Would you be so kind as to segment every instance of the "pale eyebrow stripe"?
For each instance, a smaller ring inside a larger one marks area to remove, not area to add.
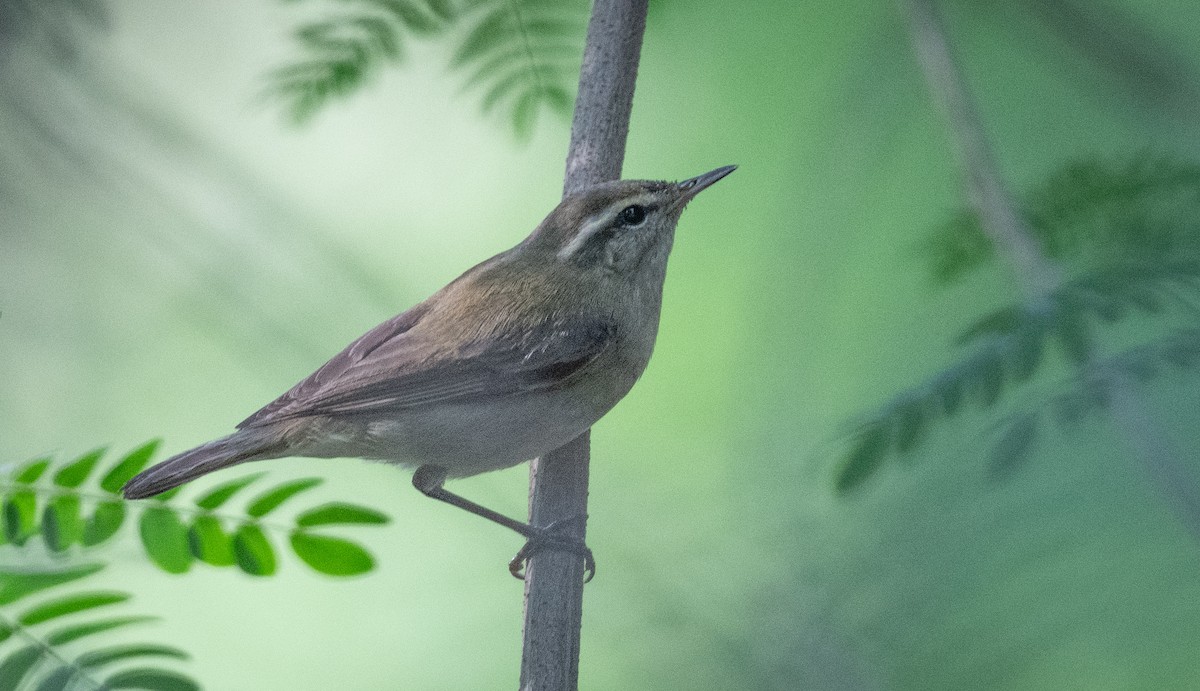
[[[558,254],[559,259],[568,259],[574,255],[598,232],[612,222],[617,212],[632,204],[639,204],[648,205],[653,199],[653,195],[645,195],[632,199],[627,199],[612,203],[600,211],[591,215],[580,231]]]

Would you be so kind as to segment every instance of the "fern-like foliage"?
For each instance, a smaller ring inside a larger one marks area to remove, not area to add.
[[[270,73],[266,96],[284,103],[294,122],[305,123],[326,105],[366,87],[382,70],[401,62],[403,43],[413,37],[458,37],[452,66],[465,73],[465,87],[480,92],[483,112],[504,112],[519,136],[529,135],[541,110],[569,113],[581,55],[588,5],[584,0],[340,0],[320,0],[330,11],[323,19],[302,25],[295,34],[302,57]]]
[[[1200,240],[1196,220],[1200,215],[1200,166],[1143,157],[1125,166],[1078,162],[1064,168],[1030,197],[1027,213],[1047,254],[1074,262],[1076,275],[1048,294],[1002,308],[980,318],[957,339],[967,354],[919,385],[901,393],[856,425],[834,481],[838,492],[848,492],[870,477],[888,457],[912,454],[935,424],[955,416],[968,403],[989,411],[1031,379],[1046,362],[1045,352],[1055,349],[1074,370],[1074,376],[1058,384],[1040,404],[1022,406],[999,423],[989,467],[996,478],[1021,465],[1050,421],[1064,428],[1108,403],[1107,393],[1119,381],[1145,380],[1165,363],[1187,368],[1196,364],[1200,330],[1189,328],[1114,355],[1104,355],[1101,328],[1134,314],[1195,320],[1200,306]],[[940,241],[931,245],[935,273],[944,278],[959,278],[992,257],[990,246],[973,215],[961,211],[955,221],[939,232]]]
[[[1044,253],[1054,259],[1084,266],[1107,263],[1130,257],[1154,257],[1180,255],[1200,256],[1200,233],[1195,232],[1197,215],[1200,211],[1200,165],[1164,157],[1143,155],[1125,163],[1084,160],[1069,163],[1025,195],[1020,205]],[[961,280],[987,264],[993,257],[994,250],[973,210],[963,208],[942,225],[923,243],[933,279],[943,283]]]
[[[174,501],[179,489],[158,495],[155,499],[132,502],[118,494],[124,483],[148,464],[159,444],[152,440],[122,457],[100,477],[94,490],[85,488],[105,453],[101,448],[60,466],[54,466],[49,458],[34,459],[0,478],[0,497],[2,501],[0,542],[19,547],[39,538],[50,552],[62,555],[73,549],[89,549],[115,538],[130,512],[140,511],[138,526],[141,543],[151,561],[168,573],[186,573],[196,561],[219,567],[236,566],[249,575],[268,576],[277,571],[277,551],[267,532],[284,532],[292,551],[306,564],[320,573],[337,576],[359,575],[375,568],[374,558],[362,545],[324,533],[328,527],[339,525],[377,525],[389,522],[381,512],[353,504],[334,502],[311,507],[294,516],[287,524],[269,523],[278,507],[293,497],[322,483],[318,478],[296,479],[262,490],[245,501],[240,511],[225,511],[229,502],[261,478],[263,473],[250,474],[219,485],[186,504]]]
[[[40,691],[60,691],[70,688],[105,689],[147,689],[153,691],[198,691],[199,685],[187,675],[159,665],[160,660],[188,660],[188,654],[176,647],[153,643],[99,645],[95,643],[100,634],[155,620],[153,616],[109,613],[132,598],[127,592],[76,589],[63,593],[61,586],[88,577],[102,569],[100,565],[78,565],[56,571],[0,571],[0,689],[36,689]],[[34,603],[25,602],[49,590],[59,591]]]

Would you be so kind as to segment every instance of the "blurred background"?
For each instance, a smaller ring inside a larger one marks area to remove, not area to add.
[[[990,247],[963,183],[973,159],[958,154],[964,124],[943,117],[936,85],[954,77],[918,62],[905,3],[652,1],[625,163],[626,178],[683,179],[731,162],[741,168],[689,207],[671,261],[657,353],[640,385],[594,429],[589,536],[600,570],[586,590],[580,685],[587,689],[1187,689],[1200,685],[1200,473],[1196,459],[1196,219],[1200,217],[1200,5],[1186,1],[941,1],[944,29],[1008,194],[1056,276],[1049,287]],[[486,69],[488,2],[456,15],[438,13],[463,3],[413,2],[429,20],[391,18],[399,46],[382,33],[356,73],[319,63],[338,39],[313,27],[353,10],[336,1],[0,0],[0,464],[49,455],[65,461],[100,445],[119,453],[161,436],[164,455],[218,437],[369,328],[419,301],[473,264],[519,242],[558,201],[587,4],[516,3],[530,14],[533,97]],[[389,526],[353,533],[379,560],[367,576],[329,579],[284,558],[274,579],[201,565],[167,576],[142,558],[132,525],[91,585],[134,591],[140,610],[163,616],[146,637],[186,649],[193,659],[178,666],[210,689],[511,689],[519,675],[522,586],[504,571],[520,540],[501,529],[417,495],[404,472],[360,461],[287,459],[202,479],[178,500],[252,469],[271,478],[326,477],[314,497],[355,501],[390,514]],[[515,517],[526,513],[527,468],[522,467],[454,483],[452,489]],[[49,558],[0,545],[2,565]]]

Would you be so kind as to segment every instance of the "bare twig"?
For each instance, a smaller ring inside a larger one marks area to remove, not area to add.
[[[588,28],[564,182],[564,196],[597,183],[620,178],[648,0],[596,0]],[[520,687],[523,691],[562,691],[577,688],[584,566],[578,554],[546,550],[532,556],[526,575],[524,643]],[[586,516],[589,454],[589,436],[587,432],[567,445],[531,462],[530,521],[534,526],[546,526],[556,521]],[[579,520],[576,536],[584,538],[586,523]]]

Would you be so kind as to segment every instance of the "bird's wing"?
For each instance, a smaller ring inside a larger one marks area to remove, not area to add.
[[[259,410],[237,425],[238,429],[272,421],[282,411],[311,396],[367,358],[381,346],[410,330],[429,311],[424,302],[378,325],[353,342],[317,370],[276,399]]]
[[[495,398],[561,386],[592,363],[610,344],[615,334],[611,320],[583,317],[553,318],[529,327],[508,330],[465,345],[450,354],[430,357],[430,337],[411,329],[415,322],[402,330],[395,330],[372,346],[359,344],[387,333],[388,323],[365,335],[282,398],[242,424],[256,424],[297,416],[379,413],[423,405]]]

